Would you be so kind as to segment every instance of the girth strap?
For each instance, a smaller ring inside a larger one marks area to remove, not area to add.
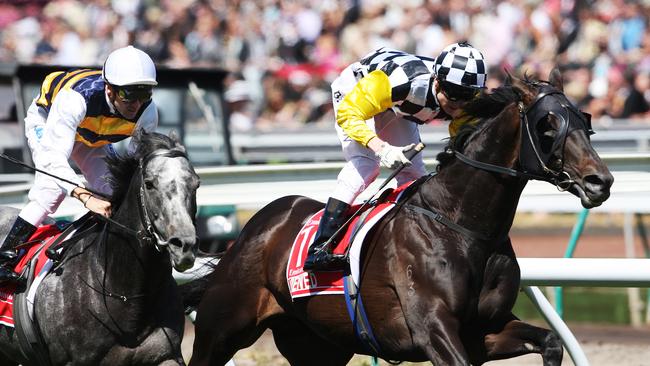
[[[355,284],[351,275],[349,274],[343,277],[344,287],[344,294],[349,315],[352,321],[355,334],[365,348],[371,355],[378,356],[380,355],[380,347],[373,333],[369,322],[367,318],[363,304],[361,300],[361,295],[356,284]]]
[[[493,238],[478,232],[467,229],[455,223],[440,213],[409,204],[406,204],[405,207],[411,210],[424,215],[435,221],[440,223],[463,235],[474,239],[478,239],[484,241],[489,241],[495,239]]]

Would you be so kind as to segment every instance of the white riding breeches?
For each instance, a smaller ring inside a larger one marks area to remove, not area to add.
[[[22,218],[34,225],[38,226],[48,214],[54,213],[69,192],[67,191],[71,186],[47,175],[36,172],[33,185],[28,194],[29,203],[23,209],[20,214]],[[110,144],[97,148],[91,148],[80,142],[74,142],[70,158],[77,166],[86,180],[88,187],[101,193],[110,194],[111,189],[106,179],[108,172],[107,166],[103,159],[110,154],[114,154],[114,150]],[[48,155],[41,142],[45,129],[46,115],[32,104],[29,109],[25,121],[25,131],[35,167],[52,174],[59,175],[54,171],[48,171],[46,167]]]
[[[372,150],[351,139],[336,122],[336,130],[343,149],[344,158],[347,162],[339,174],[336,187],[331,197],[349,204],[353,203],[357,196],[365,190],[377,177],[380,171],[380,160]],[[420,142],[420,136],[417,124],[401,117],[390,109],[389,109],[366,121],[369,127],[377,134],[379,138],[394,146],[403,146]],[[346,94],[352,90],[357,82],[354,71],[359,65],[353,64],[345,69],[331,85],[334,110],[338,111],[338,106]],[[405,167],[396,177],[398,185],[418,178],[426,174],[424,163],[421,154],[417,154],[411,161],[412,165]]]

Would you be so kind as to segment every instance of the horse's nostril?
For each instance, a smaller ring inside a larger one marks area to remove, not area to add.
[[[602,186],[604,185],[603,182],[598,175],[590,175],[586,177],[585,176],[584,180],[586,184],[593,185]]]
[[[178,247],[182,247],[183,245],[183,243],[181,239],[176,237],[171,237],[173,238],[170,238],[168,242],[169,242],[170,245]]]
[[[607,191],[613,182],[613,176],[610,174],[596,174],[594,175],[590,175],[584,178],[585,184],[592,187],[598,187],[600,190]]]

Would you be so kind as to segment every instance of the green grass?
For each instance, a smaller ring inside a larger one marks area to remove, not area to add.
[[[564,312],[563,319],[568,322],[577,322],[595,324],[630,324],[630,315],[629,311],[627,290],[624,288],[591,288],[572,287],[564,289]],[[544,320],[527,296],[521,292],[513,311],[518,317],[524,320]],[[646,301],[647,289],[641,289],[641,300]],[[543,290],[548,299],[552,291],[549,287]]]

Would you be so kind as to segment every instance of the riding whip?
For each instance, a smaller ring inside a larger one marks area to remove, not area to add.
[[[331,245],[333,240],[337,237],[344,228],[368,205],[377,194],[383,190],[388,183],[408,165],[407,163],[402,163],[399,167],[394,170],[384,181],[374,194],[373,194],[359,207],[355,213],[346,220],[344,224],[340,226],[328,240],[327,240],[325,245]],[[405,153],[406,158],[410,161],[413,157],[422,151],[426,147],[421,141],[410,150]],[[347,249],[345,254],[347,257]]]
[[[22,166],[31,170],[37,172],[47,175],[51,177],[72,185],[76,187],[82,188],[76,183],[66,179],[57,176],[27,164],[21,161],[7,155],[3,153],[0,153],[0,157],[8,161],[18,165]],[[92,194],[102,197],[107,198],[105,194],[96,191],[89,188],[82,187],[86,190]]]

